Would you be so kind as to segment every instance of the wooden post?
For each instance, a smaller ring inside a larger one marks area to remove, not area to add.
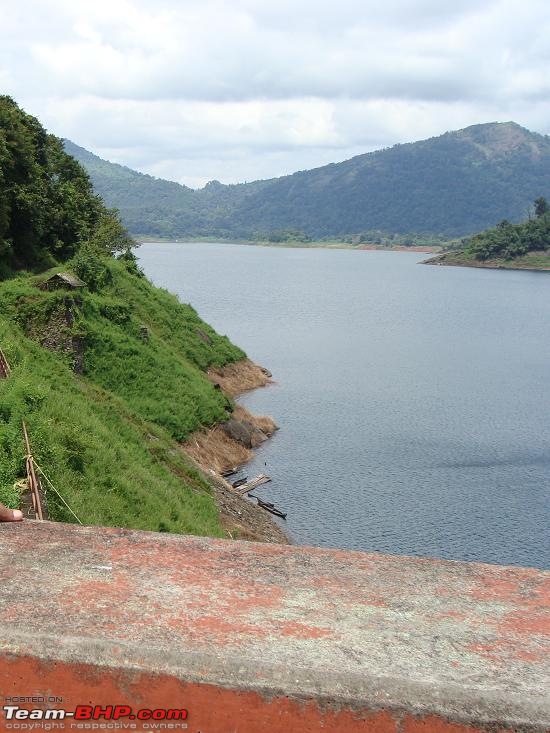
[[[22,424],[26,450],[26,462],[27,480],[31,496],[33,508],[37,519],[41,521],[43,520],[43,513],[40,492],[41,486],[34,467],[34,461],[32,456],[29,438],[25,422],[23,420]]]
[[[10,366],[3,352],[0,347],[0,379],[7,379],[10,375],[11,371]]]

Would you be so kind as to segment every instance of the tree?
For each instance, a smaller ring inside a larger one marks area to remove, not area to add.
[[[133,244],[121,224],[117,213],[106,209],[102,201],[94,192],[88,175],[79,163],[66,153],[61,140],[47,132],[37,119],[27,114],[8,96],[0,96],[0,277],[18,268],[42,269],[73,257],[83,243],[89,241],[110,254],[127,252]]]
[[[545,197],[539,197],[534,201],[535,215],[538,218],[545,215],[550,211],[550,206],[547,201]]]
[[[90,239],[92,245],[99,250],[113,255],[118,254],[127,254],[132,248],[136,246],[136,242],[132,239],[124,227],[120,220],[117,209],[104,209],[101,213],[95,230]]]

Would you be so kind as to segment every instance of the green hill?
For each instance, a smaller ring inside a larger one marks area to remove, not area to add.
[[[430,139],[357,156],[347,161],[270,180],[227,186],[214,181],[197,191],[135,172],[102,160],[66,140],[66,147],[89,171],[95,188],[109,205],[119,207],[125,225],[136,235],[172,237],[227,237],[253,239],[277,238],[280,231],[294,230],[291,236],[315,238],[346,237],[363,233],[369,238],[381,233],[405,235],[411,233],[434,235],[448,238],[467,235],[495,224],[505,218],[516,223],[524,218],[530,202],[539,195],[550,195],[550,138],[529,131],[512,122],[477,125]]]
[[[127,228],[136,236],[176,237],[189,235],[196,236],[244,237],[251,227],[237,228],[227,220],[236,204],[265,186],[265,182],[230,186],[226,186],[214,181],[198,192],[182,185],[143,174],[121,165],[110,163],[69,141],[64,140],[65,150],[83,165],[90,176],[95,190],[108,205],[118,209]]]
[[[234,404],[207,379],[206,370],[243,360],[244,353],[202,321],[190,305],[181,304],[174,295],[154,287],[140,272],[129,249],[131,242],[113,212],[108,211],[92,190],[86,171],[63,151],[62,144],[7,97],[0,98],[0,274],[0,346],[12,368],[8,378],[0,379],[0,502],[17,507],[26,464],[21,421],[26,421],[35,458],[63,499],[50,487],[46,493],[52,519],[108,525],[219,536],[226,535],[211,487],[178,445],[196,430],[226,420]],[[58,271],[74,273],[87,287],[48,289],[44,281]]]
[[[177,445],[197,428],[227,419],[228,399],[209,382],[204,372],[208,365],[220,365],[242,358],[244,354],[200,320],[192,308],[179,303],[175,297],[156,288],[115,260],[100,260],[107,281],[93,293],[88,288],[74,294],[63,291],[46,292],[36,287],[41,277],[23,275],[0,283],[0,344],[12,368],[10,379],[0,381],[0,501],[16,506],[19,498],[13,487],[24,474],[24,454],[20,421],[26,420],[36,459],[81,521],[87,523],[216,535],[223,535],[216,505],[207,485]],[[51,517],[65,521],[75,521],[52,491],[48,497]],[[142,339],[142,325],[148,328],[148,341]],[[82,362],[81,373],[75,373],[75,363]],[[78,266],[77,259],[67,265],[74,271]]]

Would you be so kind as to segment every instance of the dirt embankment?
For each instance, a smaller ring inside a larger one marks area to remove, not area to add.
[[[253,458],[253,451],[278,429],[272,417],[253,415],[241,405],[237,405],[227,421],[212,428],[194,433],[183,446],[185,451],[209,478],[214,488],[215,496],[220,510],[223,526],[231,537],[249,540],[282,543],[287,543],[288,539],[283,531],[266,512],[243,497],[223,478],[222,473],[244,465]],[[271,373],[247,359],[208,372],[209,379],[232,398],[245,392],[271,383]]]
[[[272,382],[271,373],[266,369],[247,359],[241,361],[229,364],[221,368],[211,368],[207,373],[208,378],[215,384],[218,384],[223,391],[231,397],[235,397],[247,391],[268,385]]]

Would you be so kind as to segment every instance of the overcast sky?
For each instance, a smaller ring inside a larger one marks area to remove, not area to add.
[[[0,87],[59,136],[66,137],[108,159],[195,187],[215,178],[225,183],[271,177],[348,158],[358,153],[431,136],[479,122],[514,120],[540,133],[550,133],[550,6],[543,0],[249,0],[0,0]]]

